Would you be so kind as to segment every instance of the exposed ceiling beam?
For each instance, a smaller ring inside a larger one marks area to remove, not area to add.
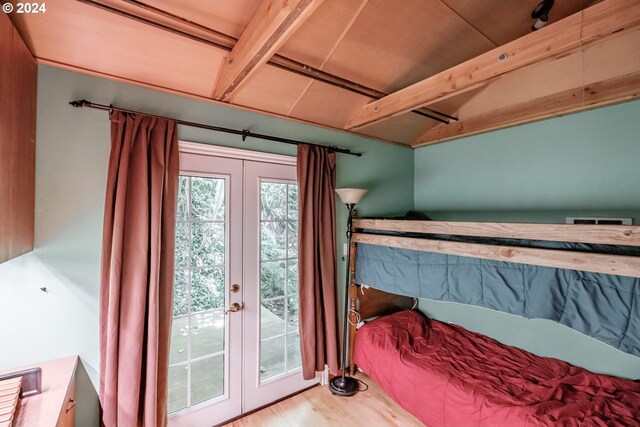
[[[438,143],[457,138],[513,126],[525,123],[612,104],[640,98],[640,72],[606,80],[583,87],[571,89],[566,91],[506,107],[461,120],[454,124],[437,126],[429,130],[422,135],[411,145],[415,148]]]
[[[76,1],[146,25],[226,51],[230,52],[237,43],[238,39],[161,9],[136,0],[121,0],[125,3],[169,20],[171,25],[166,24],[160,21],[136,14],[92,0],[76,0]],[[290,73],[298,75],[374,99],[380,99],[388,94],[374,89],[289,58],[283,56],[276,53],[268,60],[267,64]],[[425,108],[412,111],[415,113],[443,123],[457,120],[457,118],[445,113]],[[57,62],[50,59],[40,58],[52,63]]]
[[[638,98],[640,92],[640,26],[602,39],[581,50],[560,58],[533,65],[497,78],[476,95],[470,105],[463,106],[459,112],[460,120],[456,124],[432,127],[416,138],[411,145],[416,147],[503,128]],[[528,86],[519,90],[524,81]]]
[[[351,130],[375,123],[420,107],[432,104],[448,98],[485,85],[496,77],[538,62],[564,55],[594,41],[599,40],[621,30],[631,28],[640,24],[640,0],[606,0],[598,4],[479,56],[368,104],[349,121],[345,128]]]
[[[230,53],[221,69],[213,93],[213,97],[220,100],[228,100],[232,94],[238,91],[259,66],[267,62],[273,55],[299,27],[302,23],[306,21],[324,0],[264,0],[261,4],[237,43]]]

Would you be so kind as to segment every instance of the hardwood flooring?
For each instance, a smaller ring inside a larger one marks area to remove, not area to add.
[[[361,373],[355,376],[369,385],[368,391],[358,393],[351,397],[332,396],[327,386],[318,386],[229,423],[226,427],[322,427],[353,426],[380,427],[424,427],[424,425],[394,402],[373,380]]]

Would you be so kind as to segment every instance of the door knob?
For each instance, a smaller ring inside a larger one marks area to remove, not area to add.
[[[230,312],[237,312],[241,310],[241,308],[240,304],[236,303],[234,303],[230,305],[229,309],[225,311],[225,315],[229,313]]]

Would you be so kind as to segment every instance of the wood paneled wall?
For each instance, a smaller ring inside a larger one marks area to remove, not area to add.
[[[34,222],[35,166],[35,145],[37,74],[36,62],[13,26],[7,15],[3,13],[0,16],[0,263],[33,250]]]

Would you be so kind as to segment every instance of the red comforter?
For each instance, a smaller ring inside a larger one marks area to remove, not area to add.
[[[354,354],[356,365],[371,377],[404,408],[430,427],[445,426],[457,427],[470,426],[640,426],[640,383],[611,376],[596,374],[553,358],[540,357],[519,349],[501,344],[483,335],[468,331],[461,327],[431,320],[414,311],[404,311],[377,319],[361,327],[357,334]]]

